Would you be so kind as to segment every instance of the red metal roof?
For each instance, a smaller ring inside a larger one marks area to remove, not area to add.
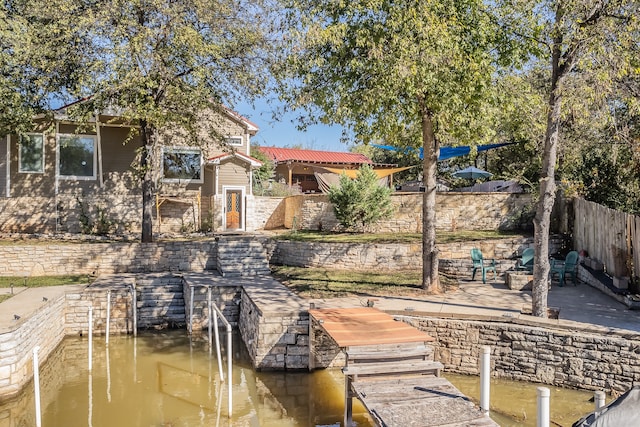
[[[374,163],[369,158],[362,154],[357,153],[339,152],[323,151],[299,149],[272,147],[259,147],[259,150],[277,163],[283,163],[288,161],[302,163],[320,163],[343,164],[370,164]]]

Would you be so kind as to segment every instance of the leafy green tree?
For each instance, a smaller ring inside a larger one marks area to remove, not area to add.
[[[251,156],[262,162],[262,166],[253,172],[254,188],[254,192],[264,195],[268,192],[269,183],[272,182],[275,175],[275,166],[272,160],[265,154],[259,150],[259,146],[255,145],[251,147]]]
[[[33,117],[38,114],[50,115],[52,103],[58,102],[77,86],[80,79],[81,70],[85,70],[87,66],[84,50],[77,47],[87,43],[87,36],[82,27],[74,24],[78,15],[84,13],[85,5],[74,0],[53,0],[45,2],[30,0],[17,0],[0,3],[0,137],[10,133],[28,132],[33,130]]]
[[[496,62],[507,63],[507,58],[520,52],[515,38],[504,38],[503,26],[486,4],[478,0],[444,0],[440,1],[390,0],[339,2],[327,0],[284,0],[289,21],[294,23],[286,62],[278,74],[283,82],[283,97],[291,106],[305,108],[306,114],[301,123],[337,123],[345,126],[362,142],[381,140],[394,145],[401,139],[414,148],[422,146],[424,150],[423,175],[425,190],[423,204],[423,288],[428,292],[439,292],[437,249],[435,243],[435,206],[437,161],[440,145],[475,144],[493,140],[493,135],[487,125],[485,105],[494,95],[493,80]]]
[[[90,118],[98,111],[110,110],[137,126],[141,141],[139,170],[142,183],[142,242],[152,242],[152,216],[159,171],[159,148],[167,130],[183,129],[191,145],[202,144],[202,132],[222,142],[223,136],[216,120],[224,115],[224,105],[233,106],[238,99],[252,97],[264,90],[269,77],[262,72],[267,66],[270,49],[275,47],[275,40],[267,40],[270,25],[269,14],[259,1],[211,0],[115,0],[107,2],[95,2],[83,12],[74,17],[75,26],[89,34],[81,53],[87,57],[88,66],[76,94],[85,95],[87,99],[68,112],[78,117]]]
[[[564,0],[554,0],[539,3],[537,21],[531,26],[532,34],[541,29],[539,60],[546,63],[548,73],[546,127],[543,142],[539,195],[534,221],[535,235],[534,239],[535,253],[532,310],[534,316],[547,317],[547,304],[549,272],[549,245],[550,219],[556,195],[556,166],[560,144],[562,124],[567,115],[567,110],[562,107],[565,100],[570,101],[570,113],[579,116],[586,110],[584,106],[602,101],[611,90],[612,83],[625,73],[633,72],[633,51],[636,47],[638,32],[638,3],[619,0],[599,2]],[[523,2],[524,6],[530,10],[529,2]]]
[[[379,220],[389,218],[393,212],[393,208],[390,197],[391,191],[388,187],[380,185],[378,176],[370,165],[363,165],[358,171],[356,178],[352,179],[342,173],[338,186],[331,186],[328,193],[328,197],[333,206],[336,217],[342,226],[346,229],[356,229],[364,232],[370,226],[374,224]]]

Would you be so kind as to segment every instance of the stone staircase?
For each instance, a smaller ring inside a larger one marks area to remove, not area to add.
[[[186,326],[186,317],[182,278],[169,275],[160,275],[153,277],[139,278],[136,282],[137,314],[137,323],[138,329],[151,329],[182,328]]]
[[[221,236],[217,238],[218,245],[217,250],[217,268],[220,274],[224,277],[253,276],[266,275],[270,274],[269,264],[267,252],[263,240],[254,236]]]

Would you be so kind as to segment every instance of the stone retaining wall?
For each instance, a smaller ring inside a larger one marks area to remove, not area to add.
[[[531,218],[526,214],[532,202],[531,194],[493,193],[445,192],[436,194],[436,229],[449,231],[462,230],[514,230],[531,227]],[[394,233],[403,232],[418,233],[422,231],[422,207],[423,193],[392,193],[391,198],[395,210],[392,218],[378,222],[372,227],[372,231]],[[298,213],[300,229],[317,230],[339,230],[340,226],[333,212],[333,208],[326,195],[304,195],[302,205]]]
[[[106,334],[107,302],[107,295],[106,290],[87,287],[82,293],[66,293],[66,305],[64,322],[65,330],[65,335],[86,335],[88,331],[88,313],[89,307],[93,307],[93,320],[92,327],[95,334]],[[111,334],[125,334],[133,331],[133,322],[131,309],[132,303],[132,294],[127,288],[111,290],[111,307],[109,327]]]
[[[43,362],[59,344],[65,335],[65,299],[63,295],[49,301],[32,315],[25,319],[14,328],[0,335],[0,396],[13,395],[19,392],[33,376],[33,355],[32,351],[36,346],[40,346],[39,359]]]
[[[53,275],[95,274],[109,274],[127,272],[195,271],[212,270],[216,268],[215,254],[216,250],[216,242],[212,239],[204,241],[185,241],[146,243],[69,243],[17,244],[0,246],[0,276],[30,276]]]
[[[398,270],[410,268],[418,268],[422,263],[422,248],[420,243],[404,244],[399,243],[379,244],[360,244],[338,243],[303,242],[281,240],[277,242],[270,262],[275,264],[305,267],[318,267],[361,270],[379,269]],[[499,271],[505,271],[515,265],[517,256],[526,248],[533,246],[533,238],[511,238],[502,239],[442,244],[438,244],[439,255],[445,272],[453,272],[446,269],[470,270],[471,266],[470,252],[473,247],[482,249],[485,259],[496,258],[499,262]],[[558,253],[562,246],[562,238],[558,236],[550,239],[550,254]]]
[[[537,319],[530,322],[517,323],[482,320],[460,320],[410,316],[397,316],[402,320],[434,337],[435,359],[444,364],[446,371],[467,374],[478,375],[480,347],[486,345],[491,346],[492,376],[514,380],[536,382],[558,386],[620,393],[629,389],[632,385],[640,383],[640,344],[636,336],[612,333],[604,334],[597,327],[580,330],[558,327],[558,321]]]
[[[295,307],[286,308],[282,307],[273,308],[265,307],[258,302],[259,298],[252,298],[252,289],[244,287],[240,307],[240,322],[239,327],[240,333],[253,363],[253,367],[258,370],[307,370],[309,366],[309,317],[308,312]],[[278,298],[272,305],[279,305],[282,300]],[[298,299],[292,293],[293,299]]]
[[[191,314],[191,289],[193,286],[193,304],[192,331],[200,331],[208,329],[209,316],[208,307],[208,286],[200,285],[190,285],[188,281],[184,279],[183,286],[187,325]],[[222,286],[211,286],[211,297],[212,303],[216,304],[223,314],[226,320],[234,326],[239,325],[240,310],[236,301],[240,301],[241,297],[241,286],[236,287]]]

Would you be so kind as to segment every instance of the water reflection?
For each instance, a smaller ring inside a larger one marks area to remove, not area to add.
[[[340,425],[343,413],[343,379],[340,371],[321,371],[313,373],[253,372],[238,339],[234,341],[234,363],[232,383],[233,417],[227,418],[227,382],[221,380],[215,355],[211,358],[206,339],[195,338],[191,341],[184,331],[169,331],[160,333],[139,334],[137,338],[129,336],[111,337],[107,349],[103,338],[94,338],[93,365],[90,376],[87,365],[87,340],[79,337],[68,337],[41,368],[42,425],[61,427],[88,426],[95,427],[160,426],[164,427],[193,426],[297,426]],[[34,414],[33,387],[29,386],[17,399],[0,404],[0,427],[30,427],[35,425]],[[363,408],[358,406],[355,418],[358,426],[368,427],[372,425]],[[223,348],[223,359],[226,367],[226,356]]]
[[[253,372],[238,336],[234,338],[234,362],[232,383],[233,417],[227,418],[227,383],[220,378],[215,352],[211,356],[206,339],[202,337],[189,338],[185,331],[166,331],[159,333],[139,334],[137,338],[130,336],[111,336],[108,348],[100,336],[94,340],[93,368],[90,376],[87,367],[87,338],[68,337],[40,369],[43,427],[139,427],[249,426],[253,427],[338,426],[342,423],[344,399],[344,380],[340,370],[321,370],[310,374],[305,372]],[[491,383],[492,417],[502,426],[535,426],[536,385],[495,379]],[[568,425],[593,409],[593,403],[588,401],[593,393],[551,388],[551,415],[554,425]],[[31,427],[35,425],[33,386],[28,386],[22,395],[10,401],[0,403],[0,427]],[[454,385],[473,399],[479,399],[479,378],[444,374]],[[359,427],[369,427],[373,424],[358,401],[354,399],[354,420]],[[226,369],[226,356],[223,349],[223,361]]]

